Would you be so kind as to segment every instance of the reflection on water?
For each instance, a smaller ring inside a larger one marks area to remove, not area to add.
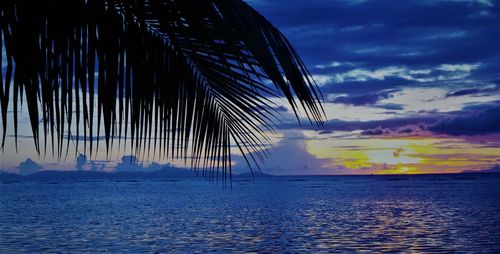
[[[0,253],[25,252],[150,252],[237,251],[292,252],[353,251],[454,252],[496,252],[500,251],[500,175],[475,176],[461,179],[454,176],[412,176],[396,181],[389,177],[374,176],[366,177],[312,177],[259,179],[255,181],[235,181],[231,191],[207,182],[190,180],[171,182],[162,181],[102,182],[24,182],[0,184]]]

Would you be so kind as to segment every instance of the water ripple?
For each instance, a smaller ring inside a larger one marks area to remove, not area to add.
[[[27,182],[0,185],[0,253],[63,253],[130,252],[135,253],[240,252],[384,252],[498,252],[500,237],[500,179],[496,178],[476,177],[465,180],[456,178],[423,178],[405,177],[405,181],[381,180],[375,177],[360,178],[338,177],[287,178],[260,180],[253,182],[235,182],[233,190],[225,190],[207,182],[199,181],[167,182],[163,181],[101,182],[61,182],[54,184]]]

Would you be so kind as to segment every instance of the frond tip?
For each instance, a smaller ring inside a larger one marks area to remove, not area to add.
[[[231,170],[230,159],[232,143],[236,145],[244,156],[251,155],[247,162],[260,160],[260,147],[265,147],[267,138],[265,130],[273,130],[277,112],[271,107],[270,96],[285,96],[297,116],[300,107],[311,121],[321,125],[324,115],[319,91],[304,64],[285,37],[263,17],[241,0],[74,0],[65,1],[48,0],[44,1],[3,1],[0,5],[0,44],[6,56],[0,56],[3,66],[0,92],[3,134],[1,143],[4,148],[8,120],[7,111],[12,100],[14,133],[17,141],[18,101],[26,101],[36,151],[46,151],[49,141],[59,157],[68,149],[70,140],[84,143],[85,151],[95,152],[94,137],[103,132],[107,151],[111,148],[115,139],[129,145],[135,152],[151,150],[169,158],[191,158],[192,167],[226,172]],[[42,148],[40,136],[44,139]]]

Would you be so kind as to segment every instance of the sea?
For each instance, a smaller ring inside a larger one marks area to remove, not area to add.
[[[305,176],[234,179],[231,186],[202,179],[133,179],[82,181],[73,180],[57,181],[5,181],[0,184],[0,253],[197,253],[202,252],[225,253],[318,253],[347,252],[500,253],[500,174],[460,174],[456,175],[372,176]]]

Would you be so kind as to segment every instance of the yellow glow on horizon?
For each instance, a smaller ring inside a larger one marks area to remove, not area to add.
[[[331,167],[341,167],[356,173],[393,174],[451,173],[456,173],[466,170],[474,170],[497,164],[500,160],[500,149],[479,143],[472,143],[460,138],[448,137],[368,137],[356,135],[349,137],[342,137],[330,139],[312,139],[307,141],[307,151],[318,158],[332,160]]]
[[[377,174],[419,174],[424,173],[426,172],[419,171],[416,167],[410,166],[404,166],[401,164],[399,164],[392,168],[379,170],[374,173]]]

